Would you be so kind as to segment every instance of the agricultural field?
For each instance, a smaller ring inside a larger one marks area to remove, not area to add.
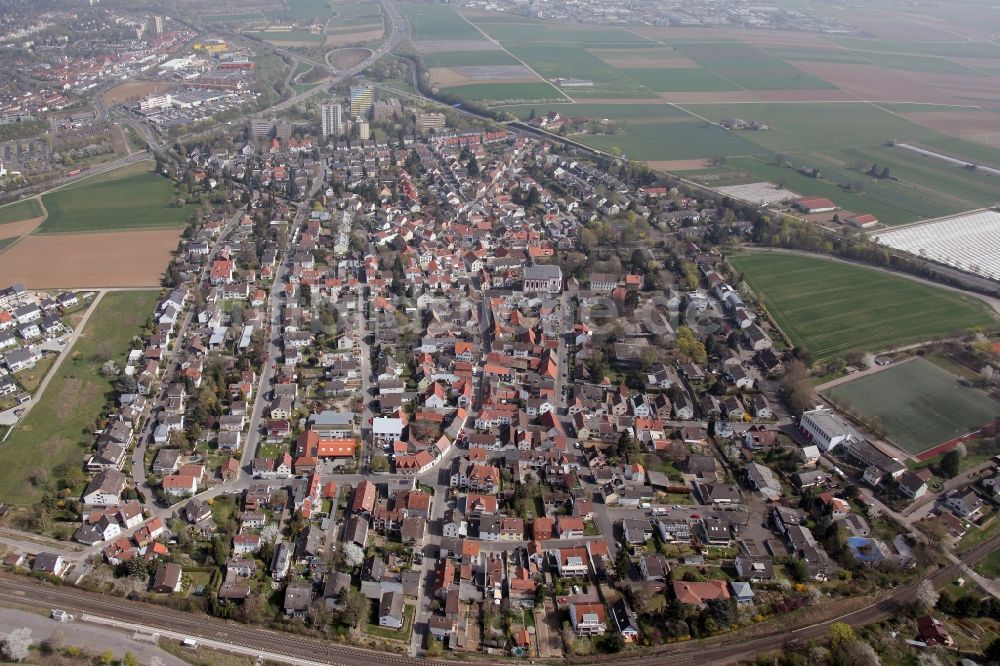
[[[680,50],[713,74],[748,90],[834,89],[832,84],[799,69],[749,44],[714,44],[686,44],[678,46]]]
[[[100,414],[112,382],[99,374],[100,367],[106,360],[114,360],[123,366],[133,336],[141,333],[154,308],[159,291],[145,291],[109,292],[103,296],[73,347],[64,352],[70,356],[64,360],[41,397],[0,450],[0,502],[26,506],[40,500],[43,492],[54,490],[60,477],[70,468],[78,469],[94,441],[88,431]]]
[[[181,207],[172,207],[173,187],[171,181],[152,172],[149,163],[143,162],[80,181],[42,196],[42,202],[49,215],[36,232],[40,234],[162,228],[167,227],[180,228],[189,214]]]
[[[623,69],[627,76],[649,89],[658,93],[665,92],[702,91],[709,92],[739,90],[739,86],[718,76],[704,69],[698,68],[683,68],[678,67],[665,69],[647,68],[635,68]]]
[[[294,19],[307,21],[314,19],[319,19],[324,20],[332,14],[331,5],[330,0],[285,0],[288,12]]]
[[[442,5],[430,4],[404,3],[401,8],[408,18],[411,31],[411,41],[415,42],[428,41],[485,41],[482,34],[471,24],[449,7]]]
[[[264,15],[258,12],[246,13],[220,14],[204,14],[200,15],[201,20],[207,23],[235,23],[246,22],[265,19]]]
[[[539,81],[537,82],[512,82],[474,83],[449,87],[444,89],[447,93],[460,96],[470,100],[509,100],[513,101],[534,100],[559,100],[564,99],[558,89],[547,83]]]
[[[724,166],[707,173],[699,170],[678,172],[683,176],[712,187],[717,187],[763,181],[778,185],[802,196],[822,196],[830,199],[842,209],[838,212],[843,218],[848,212],[856,214],[870,213],[876,215],[882,225],[890,226],[912,222],[923,218],[945,215],[966,209],[969,204],[942,196],[909,183],[900,183],[890,180],[865,179],[863,191],[852,191],[848,185],[864,174],[849,170],[838,162],[829,160],[820,155],[813,155],[801,159],[796,158],[790,162],[793,166],[779,166],[769,159],[756,157],[740,157],[728,159]],[[824,176],[818,179],[800,173],[796,168],[819,168]],[[866,160],[866,164],[887,164],[876,159]]]
[[[43,213],[42,207],[36,197],[19,201],[15,203],[0,206],[0,225],[15,222],[41,217]]]
[[[816,257],[764,252],[750,252],[729,257],[730,262],[766,307],[769,314],[794,345],[807,350],[816,361],[829,361],[855,351],[876,352],[904,345],[962,333],[975,326],[995,326],[998,322],[996,315],[977,299],[872,269]]]
[[[523,116],[509,85],[483,87],[494,84],[526,84],[529,78],[498,69],[522,62],[547,81],[559,78],[591,80],[594,86],[560,88],[570,105],[535,109],[539,113],[554,109],[567,117],[605,118],[617,127],[615,135],[576,136],[600,149],[619,148],[626,156],[658,166],[680,164],[694,170],[720,157],[760,158],[739,166],[757,178],[798,184],[794,170],[770,165],[774,155],[787,156],[790,165],[819,168],[824,177],[802,193],[829,196],[848,213],[872,212],[887,226],[959,212],[996,202],[996,182],[946,165],[902,155],[888,146],[893,142],[915,143],[978,164],[1000,166],[1000,44],[949,40],[947,33],[901,18],[905,31],[880,17],[825,6],[811,9],[861,21],[867,31],[886,34],[879,39],[831,37],[817,34],[727,29],[621,27],[565,24],[478,11],[456,11],[444,5],[408,6],[414,25],[413,45],[431,70],[432,84],[443,91]],[[767,131],[703,130],[695,124],[667,126],[663,118],[672,117],[672,104],[690,114],[689,120],[716,123],[735,118],[766,123]],[[856,165],[869,158],[890,161],[899,167],[898,181],[866,179]],[[484,72],[460,72],[461,67],[498,67],[496,78]],[[600,117],[590,115],[591,102],[611,107]],[[909,32],[914,36],[906,42],[898,37]]]
[[[244,35],[262,40],[270,43],[292,45],[309,45],[322,43],[325,39],[323,35],[300,29],[294,29],[290,30],[276,30],[242,31]]]
[[[1000,410],[1000,402],[980,390],[961,383],[959,378],[929,361],[918,358],[889,367],[885,370],[838,385],[829,390],[826,394],[835,404],[881,426],[889,440],[910,454],[918,455],[956,437],[966,434],[995,419]]]
[[[579,103],[562,105],[526,104],[503,108],[523,120],[532,114],[539,115],[553,109],[564,115],[582,116],[596,122],[607,120],[618,130],[613,133],[572,135],[575,140],[609,152],[625,154],[630,159],[649,161],[668,160],[686,160],[704,157],[730,157],[761,152],[760,148],[739,135],[698,119],[675,106],[663,104],[619,104]]]
[[[21,282],[30,288],[153,287],[161,283],[164,271],[177,245],[181,232],[180,227],[171,229],[138,230],[74,233],[30,234],[5,249],[0,260],[0,282],[7,284]]]
[[[706,104],[680,104],[690,113],[717,122],[738,118],[748,122],[759,121],[768,125],[768,130],[742,131],[748,138],[770,152],[792,153],[818,151],[863,146],[882,145],[891,140],[902,142],[917,141],[928,138],[942,138],[939,133],[866,103],[832,103]]]

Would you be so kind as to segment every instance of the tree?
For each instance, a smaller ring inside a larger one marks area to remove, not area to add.
[[[916,599],[928,609],[934,608],[937,603],[940,596],[934,588],[933,584],[928,580],[924,579],[918,586],[916,593]]]
[[[469,159],[467,167],[468,174],[470,177],[479,176],[480,170],[475,155],[471,155]]]
[[[984,655],[989,662],[996,662],[1000,661],[1000,638],[996,638],[989,643],[984,650]]]
[[[699,363],[704,363],[707,359],[707,352],[703,343],[698,340],[691,329],[686,326],[681,326],[677,328],[675,344],[678,352],[685,359]]]
[[[364,559],[364,551],[358,546],[351,542],[342,544],[341,549],[345,555],[345,559],[348,565],[353,568],[361,565]]]
[[[856,639],[853,628],[847,624],[842,622],[838,622],[831,625],[829,630],[830,638],[830,646],[832,650],[838,650]]]
[[[367,619],[369,612],[369,600],[357,590],[351,587],[347,587],[340,594],[340,618],[343,623],[352,627],[356,627]]]
[[[126,652],[121,661],[121,666],[139,666],[139,662],[137,658],[134,654],[130,652]]]
[[[113,650],[104,650],[98,655],[97,662],[99,664],[102,666],[110,666],[114,663],[115,657]]]
[[[939,468],[942,474],[948,478],[952,478],[958,475],[961,458],[961,454],[956,450],[951,450],[943,456],[939,464]]]
[[[631,572],[632,564],[629,556],[625,548],[619,548],[615,561],[615,573],[619,580],[628,580]]]
[[[881,666],[882,662],[871,645],[858,639],[847,644],[840,650],[835,652],[835,660],[841,666]]]
[[[31,634],[32,630],[27,627],[22,627],[14,630],[8,634],[0,650],[5,658],[14,662],[19,662],[25,660],[29,655],[30,648],[32,644]]]

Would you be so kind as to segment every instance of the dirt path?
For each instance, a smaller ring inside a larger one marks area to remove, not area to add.
[[[72,353],[76,342],[92,314],[96,309],[97,305],[105,294],[105,290],[98,290],[83,317],[74,329],[72,334],[65,340],[65,344],[36,390],[31,401],[27,403],[18,421],[23,420],[40,400],[53,376],[57,373],[59,368],[67,356]]]
[[[504,52],[534,74],[539,80],[548,84],[562,96],[571,103],[577,102],[557,86],[552,83],[542,76],[527,63],[506,49],[501,42],[492,38],[474,23],[460,13],[457,14],[485,38],[484,39],[495,44]]]
[[[1,253],[12,248],[25,237],[29,235],[39,227],[47,218],[48,214],[40,195],[31,198],[35,198],[38,202],[43,212],[42,216],[19,221],[7,223],[0,225],[0,237],[5,238],[17,237],[17,240],[4,248],[0,252]]]

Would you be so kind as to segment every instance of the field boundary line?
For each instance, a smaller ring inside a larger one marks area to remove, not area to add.
[[[523,66],[530,71],[542,81],[550,86],[571,103],[576,103],[576,101],[557,86],[547,79],[543,77],[532,67],[509,51],[500,41],[492,38],[474,23],[462,14],[453,10],[455,14],[465,21],[484,37],[488,41],[497,44],[503,52],[507,53],[510,57],[518,61]]]

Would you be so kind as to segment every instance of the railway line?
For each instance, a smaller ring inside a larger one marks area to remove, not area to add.
[[[155,630],[159,629],[263,652],[278,653],[291,658],[348,666],[368,666],[373,663],[387,664],[444,666],[453,662],[411,657],[328,641],[176,610],[143,602],[122,599],[69,587],[57,587],[10,574],[0,574],[0,602],[43,608],[61,608],[80,615],[86,614],[132,624]],[[789,640],[824,640],[832,623],[843,622],[856,626],[881,621],[899,612],[900,608],[914,600],[920,579],[894,590],[891,595],[858,609],[796,628],[778,629],[758,637],[726,635],[711,639],[670,644],[644,654],[598,657],[568,658],[567,662],[573,664],[604,664],[612,661],[629,666],[659,666],[667,662],[674,664],[730,663],[753,655],[782,649]],[[999,534],[966,553],[960,561],[972,566],[1000,546]],[[938,588],[960,574],[959,564],[953,563],[932,573],[928,578]]]

